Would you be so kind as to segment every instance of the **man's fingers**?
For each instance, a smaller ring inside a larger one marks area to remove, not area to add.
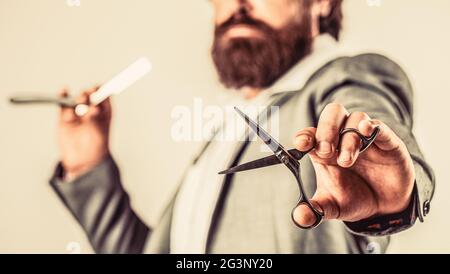
[[[110,98],[108,98],[101,102],[97,105],[91,105],[90,108],[88,115],[90,118],[94,118],[96,119],[98,118],[109,117],[111,113],[111,107]],[[97,85],[87,91],[89,95],[90,95],[95,92],[96,92],[100,89],[101,85]]]
[[[76,99],[76,103],[79,104],[83,104],[88,105],[89,103],[89,93],[86,91],[82,92]]]
[[[325,159],[329,159],[333,157],[336,151],[338,144],[340,131],[343,125],[349,114],[345,108],[341,104],[333,103],[326,106],[321,115],[319,121],[316,134],[316,153],[320,158]]]
[[[374,120],[368,121],[364,121],[360,123],[359,128],[360,132],[366,136],[370,136],[372,134],[376,127],[380,127],[380,132],[374,143],[379,149],[386,151],[391,151],[399,148],[401,143],[400,139],[386,124],[378,120]]]
[[[83,119],[96,119],[101,116],[110,117],[111,109],[110,100],[108,99],[102,102],[98,105],[91,105],[90,96],[101,87],[98,85],[91,88],[84,90],[75,100],[76,103],[86,105],[88,106],[88,111],[83,117],[79,117],[75,112],[74,108],[70,108],[66,107],[61,108],[61,120],[64,122],[73,122],[77,121],[82,118]],[[67,88],[65,88],[59,91],[59,96],[64,97],[69,97],[69,92]]]
[[[316,195],[310,201],[314,208],[320,212],[324,213],[324,218],[329,220],[334,219],[338,219],[340,216],[340,211],[338,206],[336,202],[332,199],[326,196],[322,196]],[[316,220],[316,216],[312,210],[307,204],[301,204],[294,209],[293,214],[293,218],[295,222],[299,225],[303,227],[309,227],[314,224]]]
[[[294,139],[294,145],[297,150],[305,152],[310,150],[315,146],[315,142],[316,128],[315,128],[309,127],[311,128],[306,128],[302,130],[297,133],[295,138]]]
[[[66,87],[62,88],[60,91],[59,89],[58,96],[62,98],[67,98],[69,96],[69,92],[70,93],[68,88]]]
[[[71,123],[71,122],[75,122],[78,118],[76,114],[75,113],[73,108],[65,107],[61,107],[60,117],[62,122]],[[60,97],[65,98],[69,97],[70,92],[69,91],[67,88],[62,88],[58,93]]]
[[[359,136],[355,133],[348,133],[341,136],[339,151],[338,162],[340,167],[347,168],[353,166],[356,161],[358,157],[361,146],[361,140]],[[349,129],[349,128],[358,129],[361,122],[364,121],[370,121],[370,117],[366,114],[362,112],[355,112],[349,115],[344,128]]]
[[[102,118],[107,118],[111,117],[112,109],[111,104],[111,100],[112,99],[108,98],[98,105],[99,109],[99,116],[100,114]]]
[[[92,87],[83,91],[82,93],[84,93],[90,96],[92,94],[96,92],[100,87],[100,85],[96,85]]]
[[[101,86],[97,85],[82,92],[80,96],[77,99],[77,103],[80,104],[88,105],[89,107],[88,112],[82,117],[89,119],[94,119],[98,117],[102,114],[102,108],[101,104],[99,105],[91,105],[90,98],[91,95],[97,91],[100,87]]]

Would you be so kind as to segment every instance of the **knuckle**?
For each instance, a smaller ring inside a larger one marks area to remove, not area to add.
[[[297,136],[305,134],[309,135],[313,135],[313,134],[315,130],[315,128],[309,127],[310,128],[305,128],[298,131],[296,135]]]
[[[337,112],[344,112],[346,111],[345,107],[340,103],[335,102],[328,104],[325,108],[324,110],[328,111]]]
[[[340,126],[339,126],[334,123],[330,121],[323,121],[320,126],[319,129],[320,130],[323,132],[332,132],[332,133],[340,131]]]
[[[369,118],[368,114],[367,114],[364,112],[359,111],[351,113],[350,118],[351,119],[357,120],[361,120],[368,119]]]
[[[380,126],[384,124],[381,120],[375,119],[373,119],[371,120],[372,124]]]

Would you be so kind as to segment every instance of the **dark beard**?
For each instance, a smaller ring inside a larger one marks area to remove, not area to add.
[[[262,89],[269,87],[299,61],[310,53],[312,49],[311,24],[309,12],[303,12],[300,22],[292,22],[281,29],[276,30],[265,23],[251,18],[245,15],[234,16],[222,25],[217,27],[215,33],[215,37],[212,52],[212,56],[221,82],[228,88],[239,89],[243,87],[248,87]],[[237,24],[244,24],[252,26],[262,33],[262,37],[254,38],[236,38],[226,41],[222,38],[228,29]]]

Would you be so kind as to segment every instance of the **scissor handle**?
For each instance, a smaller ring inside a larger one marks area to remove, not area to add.
[[[360,132],[359,130],[352,128],[343,129],[340,133],[340,140],[342,140],[342,137],[346,134],[350,133],[354,133],[357,134],[360,139],[362,143],[360,150],[360,154],[364,152],[371,146],[378,136],[380,132],[380,127],[376,127],[374,131],[370,137],[367,137]]]
[[[292,210],[291,217],[293,221],[299,228],[304,229],[311,229],[315,228],[320,225],[324,218],[324,212],[313,205],[307,197],[304,191],[302,181],[301,183],[300,175],[293,173],[296,175],[300,190],[301,197],[296,207]],[[344,135],[349,133],[353,133],[357,134],[360,139],[362,143],[360,150],[360,153],[362,153],[368,149],[371,146],[378,136],[380,132],[380,128],[376,127],[374,131],[370,137],[365,136],[358,130],[353,128],[349,128],[345,129],[340,132],[340,141]],[[315,217],[314,223],[308,226],[303,226],[297,223],[294,218],[294,212],[296,208],[301,205],[306,205],[313,213]]]
[[[324,215],[323,211],[317,209],[313,206],[309,200],[301,199],[298,203],[296,207],[292,210],[291,216],[292,220],[297,227],[307,230],[315,228],[320,225],[323,220],[324,216]],[[294,212],[297,207],[301,205],[304,205],[308,207],[313,213],[315,216],[315,221],[312,225],[308,226],[303,226],[297,223],[294,218]]]

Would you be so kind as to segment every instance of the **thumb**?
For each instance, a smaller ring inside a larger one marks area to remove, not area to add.
[[[310,201],[311,205],[319,212],[323,213],[325,219],[338,219],[340,215],[340,210],[337,204],[333,199],[329,197],[324,195],[320,195],[316,193]],[[302,227],[309,227],[313,226],[316,221],[316,215],[309,205],[304,203],[300,203],[293,211],[292,218],[296,224]]]

